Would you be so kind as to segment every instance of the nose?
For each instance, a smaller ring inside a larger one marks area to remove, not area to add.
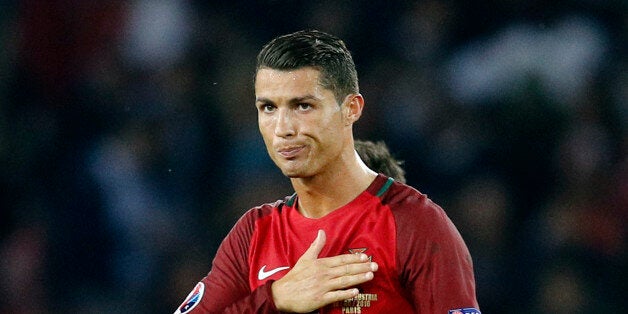
[[[279,137],[288,137],[292,136],[296,133],[295,130],[294,117],[292,111],[284,109],[280,109],[277,113],[275,127],[275,135]]]

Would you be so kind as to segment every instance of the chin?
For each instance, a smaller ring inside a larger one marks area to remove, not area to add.
[[[295,162],[278,163],[276,162],[277,167],[280,169],[284,176],[291,178],[298,178],[303,176],[304,172],[302,165],[294,163]]]
[[[301,178],[308,177],[309,175],[300,170],[296,169],[282,169],[282,173],[287,177],[292,179],[295,178]]]
[[[285,176],[292,179],[293,178],[299,178],[303,177],[300,173],[292,171],[282,171]]]

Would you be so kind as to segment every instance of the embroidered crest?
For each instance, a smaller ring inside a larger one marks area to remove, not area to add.
[[[348,252],[352,254],[358,254],[366,252],[369,249],[367,248],[352,248],[348,249]],[[368,257],[370,262],[372,262],[372,257],[370,254]]]

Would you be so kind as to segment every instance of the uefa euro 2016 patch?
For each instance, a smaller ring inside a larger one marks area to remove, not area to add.
[[[481,313],[478,309],[472,308],[463,308],[459,309],[449,310],[448,314],[481,314]]]
[[[188,313],[197,306],[200,302],[204,293],[204,284],[201,282],[199,282],[186,298],[174,314],[183,314]]]

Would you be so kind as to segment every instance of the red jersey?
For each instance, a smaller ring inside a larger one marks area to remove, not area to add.
[[[440,207],[413,188],[380,174],[367,189],[348,204],[319,219],[306,218],[296,210],[296,195],[251,209],[239,220],[222,243],[214,259],[212,269],[185,300],[176,313],[276,313],[271,292],[271,283],[283,277],[309,247],[321,228],[327,233],[327,241],[319,257],[329,257],[347,253],[363,253],[380,266],[373,280],[359,285],[359,295],[351,299],[335,303],[319,309],[320,313],[478,313],[472,264],[468,250],[456,228]]]

